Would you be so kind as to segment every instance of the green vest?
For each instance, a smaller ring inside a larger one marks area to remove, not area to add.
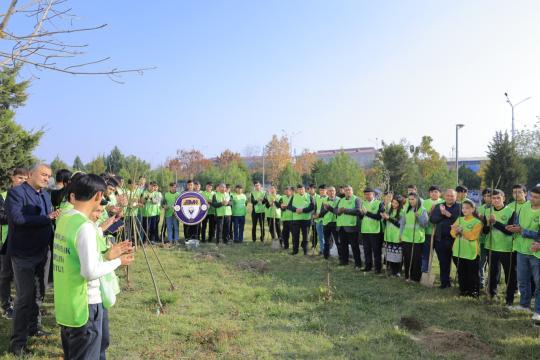
[[[256,202],[259,200],[263,200],[266,194],[264,191],[253,191],[251,194]],[[264,213],[266,209],[265,205],[263,204],[256,203],[254,206],[254,209],[256,213]]]
[[[442,199],[438,199],[437,201],[433,201],[431,198],[427,198],[429,199],[424,200],[422,205],[426,210],[428,213],[428,217],[430,216],[435,206],[442,204],[445,201]],[[430,221],[429,223],[425,230],[425,234],[430,236],[433,232],[433,225]]]
[[[214,191],[209,191],[211,192],[205,191],[200,192],[207,202],[209,206],[208,210],[207,215],[215,215],[216,213],[216,209],[212,206],[211,205],[212,199],[215,193]]]
[[[157,192],[144,192],[143,196],[145,200],[145,204],[143,214],[143,216],[147,217],[151,217],[160,215],[161,213],[161,202],[155,202],[155,200],[160,194],[160,193],[156,191]]]
[[[337,216],[337,227],[356,227],[358,223],[358,217],[355,215],[342,214]],[[343,198],[340,199],[336,207],[339,208],[354,209],[357,197],[353,194],[349,199]]]
[[[485,246],[486,249],[490,249],[494,251],[505,252],[512,252],[512,235],[507,235],[497,229],[493,228],[491,234],[487,235]],[[506,206],[498,211],[493,207],[493,214],[495,217],[497,222],[499,222],[506,226],[509,222],[514,210]],[[487,212],[488,218],[491,214],[491,210]]]
[[[1,234],[0,239],[0,247],[2,247],[7,238],[8,229],[8,225],[2,225],[0,229]],[[5,192],[0,193],[0,196],[3,198],[4,202],[6,201],[7,197],[7,191],[3,191]]]
[[[309,207],[311,199],[311,196],[307,193],[306,192],[303,196],[296,194],[293,195],[292,205],[296,208],[301,208],[303,209]],[[295,212],[292,215],[292,220],[294,221],[305,220],[310,220],[311,218],[311,213],[301,213],[299,214]]]
[[[539,231],[540,215],[540,209],[533,209],[530,202],[528,202],[522,206],[519,213],[519,224],[523,229],[536,232]],[[531,249],[532,243],[535,241],[532,239],[523,237],[521,234],[517,234],[514,243],[514,250],[522,254],[527,255],[532,255]],[[539,251],[533,254],[538,257]]]
[[[404,229],[402,235],[402,241],[409,243],[425,243],[425,229],[419,223],[417,219],[415,221],[415,212],[411,210],[405,213],[405,222]],[[421,215],[427,211],[422,207],[420,207],[417,212]],[[414,233],[414,239],[412,238]]]
[[[489,214],[489,209],[491,209],[487,207],[486,204],[483,204],[478,207],[477,212],[478,215],[484,218],[488,218]],[[485,244],[485,241],[487,237],[487,235],[482,232],[480,236],[480,244]]]
[[[459,236],[454,242],[452,252],[453,250],[453,256],[458,257],[464,259],[473,260],[477,258],[480,253],[479,242],[480,238],[473,240],[466,239],[462,236]],[[466,232],[470,231],[478,224],[483,223],[475,217],[470,217],[472,218],[466,221],[464,217],[460,217],[457,221],[460,227]]]
[[[270,218],[281,219],[281,214],[282,212],[280,207],[274,205],[274,201],[279,201],[281,197],[278,193],[274,196],[269,194],[267,194],[267,200],[268,200],[270,204],[270,208],[266,208],[265,213],[265,217]]]
[[[216,216],[221,217],[227,216],[231,216],[232,215],[232,211],[231,206],[222,206],[217,208],[216,209]],[[227,193],[216,192],[214,195],[216,199],[217,202],[221,203],[224,201],[229,201],[231,196]]]
[[[124,215],[127,216],[133,217],[134,216],[138,216],[139,212],[139,206],[138,208],[140,198],[142,193],[139,187],[134,190],[127,189],[126,193],[126,197],[128,204],[125,211]]]
[[[327,211],[329,212],[326,212],[322,219],[322,223],[324,227],[325,226],[331,223],[335,223],[337,221],[337,217],[333,212]],[[326,196],[323,200],[322,205],[327,204],[333,208],[335,208],[341,199],[338,197],[334,198],[334,200],[331,200],[327,197]]]
[[[165,217],[170,217],[174,215],[174,208],[176,201],[180,195],[180,192],[172,193],[169,191],[164,194],[164,199],[167,205],[167,208],[165,212]]]
[[[77,212],[76,214],[65,215],[58,219],[54,238],[53,263],[55,316],[58,324],[70,327],[80,327],[86,324],[89,316],[88,307],[88,297],[87,292],[88,284],[85,278],[80,275],[80,263],[76,247],[76,242],[78,233],[82,225],[86,223],[91,223],[89,219],[82,214]]]
[[[292,221],[293,215],[293,214],[290,210],[286,209],[281,211],[283,212],[282,213],[281,218],[282,222],[288,221]],[[281,203],[285,205],[286,207],[289,204],[291,197],[284,195],[281,198]]]
[[[507,205],[507,206],[515,211],[517,215],[519,215],[522,208],[525,204],[530,203],[529,201],[526,201],[522,203],[517,203],[517,207],[515,201],[512,202]]]
[[[247,208],[246,204],[247,200],[247,196],[244,194],[239,194],[233,193],[231,196],[232,204],[232,216],[246,216],[247,212]]]
[[[387,222],[384,234],[384,241],[388,242],[389,243],[399,243],[400,241],[400,227],[395,225],[389,221],[387,221]],[[400,214],[393,214],[396,212],[392,209],[390,213],[390,218],[399,222],[401,216],[402,216],[403,212],[402,210]]]
[[[361,233],[366,234],[377,234],[381,232],[381,224],[380,220],[376,220],[371,218],[367,216],[364,216],[361,221]],[[370,202],[364,201],[362,205],[363,209],[368,213],[375,215],[379,213],[379,209],[380,207],[381,201],[376,199]]]
[[[315,214],[320,214],[320,213],[324,200],[327,199],[327,196],[321,196],[317,194],[315,197]],[[313,221],[316,223],[320,223],[324,220],[322,218],[318,218]]]

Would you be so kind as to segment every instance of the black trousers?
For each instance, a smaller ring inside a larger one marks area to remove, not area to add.
[[[253,211],[252,214],[252,239],[255,243],[256,239],[257,225],[259,225],[260,229],[260,240],[264,242],[265,234],[265,214],[263,213],[257,213]]]
[[[361,267],[362,265],[359,238],[359,231],[348,232],[343,229],[339,229],[339,237],[341,245],[342,250],[340,256],[340,263],[344,265],[349,263],[349,245],[351,246],[356,267]]]
[[[374,234],[362,234],[363,245],[365,258],[365,269],[370,271],[373,267],[373,263],[375,266],[375,271],[379,273],[382,269],[382,247],[383,239],[380,233]]]
[[[152,242],[158,242],[160,241],[159,230],[158,225],[159,227],[159,216],[152,216],[150,217],[144,217],[143,220],[143,228],[146,233],[148,237],[147,241],[148,240]]]
[[[198,233],[198,225],[188,225],[184,224],[184,230],[185,240],[192,239],[197,239]]]
[[[339,240],[338,232],[335,221],[323,226],[323,232],[325,241],[324,244],[323,254],[326,260],[330,255],[330,250],[335,242],[339,254],[341,254],[341,248]]]
[[[282,232],[281,228],[280,219],[268,218],[267,219],[268,225],[272,239],[279,239],[281,244],[282,241],[281,236],[282,236]]]
[[[515,293],[517,289],[516,254],[515,252],[505,252],[491,251],[491,262],[488,264],[490,277],[489,278],[489,291],[491,296],[495,296],[497,293],[498,279],[500,279],[500,270],[501,264],[504,271],[506,288],[506,305],[512,305],[514,301]],[[512,262],[512,265],[510,269],[510,262]],[[488,256],[488,261],[489,263],[489,254]]]
[[[211,242],[213,241],[215,234],[215,224],[216,218],[214,214],[210,214],[212,215],[207,215],[203,221],[202,220],[201,231],[201,238],[202,242],[206,242],[207,238],[206,233],[207,226],[208,228],[208,241]]]
[[[0,255],[0,304],[2,309],[5,310],[12,306],[11,289],[11,285],[13,281],[13,274],[11,258],[9,255]]]
[[[464,295],[477,297],[479,294],[479,286],[480,282],[479,275],[479,267],[480,257],[478,257],[474,260],[454,257],[454,262],[457,264],[458,280],[461,295]]]
[[[92,304],[87,306],[89,307],[89,317],[88,321],[84,326],[76,328],[61,326],[61,341],[65,360],[77,360],[96,359],[105,360],[106,349],[109,347],[109,323],[107,310],[100,304]]]
[[[440,270],[440,277],[441,287],[450,287],[451,285],[450,274],[451,270],[452,258],[452,252],[453,238],[443,238],[434,242],[434,246],[437,256],[439,262]]]
[[[230,236],[229,229],[230,231],[231,216],[217,216],[216,219],[216,243],[220,244],[219,243],[221,239],[224,244],[228,243]]]
[[[40,322],[40,306],[45,292],[44,281],[45,275],[44,271],[47,260],[47,253],[28,257],[11,257],[16,289],[15,310],[15,315],[13,321],[13,329],[10,344],[10,350],[15,351],[26,346],[28,337],[39,330]]]
[[[292,253],[297,254],[299,250],[300,240],[300,234],[302,234],[302,239],[301,246],[305,254],[307,254],[308,232],[311,220],[292,220],[292,235],[293,249]]]
[[[291,233],[291,229],[292,221],[283,221],[282,224],[282,235],[283,247],[284,249],[288,249],[289,247],[289,238]]]
[[[317,247],[318,241],[318,236],[315,223],[312,221],[311,220],[310,227],[311,233],[310,237],[311,241],[311,248],[314,249]],[[321,251],[324,249],[320,249]]]
[[[423,243],[414,243],[402,242],[403,262],[405,274],[405,278],[418,282],[420,281],[422,272],[421,273],[422,255]]]

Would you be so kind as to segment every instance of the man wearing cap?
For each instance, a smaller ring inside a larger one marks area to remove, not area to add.
[[[365,267],[363,271],[368,272],[372,270],[374,264],[376,273],[380,275],[382,268],[382,252],[381,215],[384,211],[384,203],[375,198],[375,191],[371,188],[364,188],[364,200],[362,204],[360,216],[361,218],[361,236],[363,243],[365,258]]]

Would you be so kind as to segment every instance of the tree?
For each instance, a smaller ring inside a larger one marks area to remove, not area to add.
[[[240,154],[236,152],[232,152],[231,150],[227,149],[221,153],[217,158],[217,165],[221,168],[227,168],[231,163],[236,162],[242,162]]]
[[[97,157],[85,166],[89,173],[91,173],[99,175],[105,172],[106,170],[106,166],[105,157],[104,155],[100,155]]]
[[[525,128],[525,129],[516,131],[514,138],[514,140],[518,154],[523,158],[540,158],[540,115],[537,120],[532,129]]]
[[[446,158],[442,157],[432,146],[433,139],[429,136],[422,136],[421,144],[417,147],[414,147],[413,156],[413,161],[416,165],[415,174],[409,177],[410,181],[409,182],[416,184],[419,190],[424,191],[423,195],[428,196],[427,189],[432,185],[438,185],[442,188],[451,188],[455,186],[455,174],[452,178],[451,172],[448,168]],[[480,185],[479,183],[477,187],[473,187],[474,189],[478,189]]]
[[[379,168],[380,176],[386,176],[386,179],[389,189],[396,192],[401,193],[405,192],[407,183],[414,174],[414,171],[410,170],[414,168],[414,163],[409,156],[409,152],[406,147],[406,143],[403,139],[399,144],[394,143],[388,144],[382,143],[382,147],[377,156],[374,166]]]
[[[43,130],[33,131],[27,131],[14,121],[15,109],[24,105],[27,98],[26,90],[28,86],[28,81],[24,81],[18,82],[16,78],[18,73],[19,67],[9,68],[3,67],[0,72],[0,188],[5,188],[9,182],[8,171],[16,167],[28,167],[35,162],[32,152],[37,146],[43,134]]]
[[[278,187],[280,192],[283,192],[287,186],[295,186],[302,183],[302,179],[300,175],[294,168],[291,163],[288,163],[282,171],[279,176],[277,182]]]
[[[68,169],[69,171],[69,166],[65,162],[60,159],[58,155],[57,155],[50,165],[53,176],[55,176],[56,172],[59,170],[64,169]]]
[[[536,157],[527,157],[522,160],[527,170],[527,176],[526,185],[528,189],[530,189],[540,183],[540,158]]]
[[[251,191],[251,180],[249,172],[245,165],[241,162],[237,161],[233,161],[224,169],[214,165],[212,165],[198,175],[197,179],[203,184],[210,182],[217,184],[221,182],[229,184],[232,186],[241,185],[245,191]]]
[[[139,176],[149,176],[151,165],[145,161],[133,155],[130,155],[124,158],[124,164],[122,168],[117,174],[121,176],[126,179],[130,179],[137,182]]]
[[[147,176],[152,181],[156,181],[160,188],[160,192],[168,191],[170,183],[175,181],[174,177],[174,173],[169,169],[160,165],[159,167],[154,170],[150,171]]]
[[[460,184],[465,185],[467,188],[472,189],[480,189],[481,185],[481,177],[475,172],[464,165],[462,165],[459,169],[459,176]]]
[[[23,64],[30,65],[35,69],[60,72],[70,74],[93,75],[105,75],[111,77],[117,77],[123,73],[134,72],[141,73],[148,69],[123,69],[113,68],[105,70],[94,69],[93,66],[107,61],[109,57],[91,60],[84,58],[84,50],[88,44],[73,43],[65,38],[74,37],[73,33],[87,32],[104,28],[106,24],[90,27],[77,27],[73,25],[78,17],[73,12],[66,0],[38,0],[26,1],[22,4],[18,4],[19,0],[11,0],[7,8],[0,10],[0,40],[3,44],[0,48],[0,66],[13,67]]]
[[[118,174],[123,167],[124,167],[125,157],[117,146],[115,146],[111,151],[109,155],[107,156],[105,161],[106,163],[106,171],[113,174]]]
[[[302,153],[298,156],[297,156],[294,164],[294,168],[301,176],[312,173],[312,168],[315,163],[318,159],[317,158],[316,152],[312,152],[305,148]]]
[[[265,170],[266,182],[273,182],[277,180],[279,175],[287,164],[291,162],[289,139],[285,136],[279,137],[275,133],[269,143],[264,147],[264,159],[265,163],[264,166]]]
[[[75,158],[72,168],[75,171],[86,171],[85,168],[84,164],[78,155]]]
[[[177,153],[176,157],[167,161],[167,167],[176,174],[180,177],[188,180],[193,179],[209,167],[212,163],[210,160],[206,159],[202,153],[198,150],[193,149],[191,150],[179,149]]]
[[[366,185],[366,181],[364,173],[357,163],[357,162],[351,159],[349,155],[343,152],[339,152],[336,156],[327,163],[322,166],[315,178],[316,183],[336,186],[345,185],[351,185],[356,193],[358,194],[362,193]]]
[[[526,179],[526,168],[520,159],[514,143],[510,140],[507,132],[497,132],[488,146],[488,150],[487,154],[489,159],[485,174],[485,181],[488,186],[499,183],[498,188],[504,191],[508,198],[512,193],[512,186],[519,183],[524,183]]]

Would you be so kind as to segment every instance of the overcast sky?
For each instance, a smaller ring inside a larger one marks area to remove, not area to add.
[[[126,74],[123,86],[102,77],[86,77],[25,71],[22,76],[38,75],[39,79],[33,79],[27,106],[17,112],[17,121],[27,128],[45,127],[47,131],[35,154],[50,162],[57,154],[70,165],[77,154],[87,163],[98,153],[107,153],[117,144],[125,154],[135,154],[157,165],[180,148],[197,148],[212,157],[226,148],[241,152],[248,147],[263,146],[273,134],[294,133],[293,146],[297,151],[349,147],[374,146],[382,140],[389,142],[405,138],[416,144],[423,135],[432,135],[436,149],[447,156],[451,154],[456,123],[466,124],[460,133],[460,155],[482,157],[495,130],[509,130],[511,125],[510,107],[505,101],[504,92],[508,92],[514,102],[533,96],[516,109],[516,128],[533,125],[540,114],[540,1],[359,1],[270,0],[174,1],[69,1],[80,18],[76,23],[82,26],[105,23],[110,25],[104,30],[77,35],[76,41],[89,42],[92,57],[111,56],[110,65],[125,68],[157,66],[142,76]]]

